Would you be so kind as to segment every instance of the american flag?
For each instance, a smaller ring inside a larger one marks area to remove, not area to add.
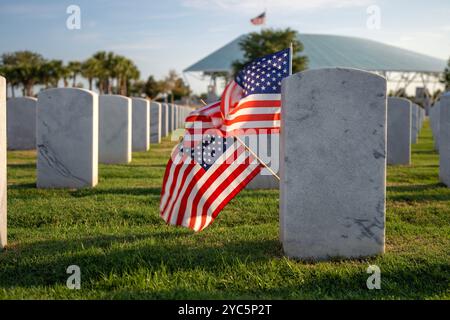
[[[264,11],[263,13],[254,18],[253,18],[249,21],[254,25],[261,25],[265,23],[266,14]]]
[[[281,80],[290,74],[290,48],[253,61],[245,66],[225,89],[221,100],[191,112],[186,119],[186,130],[183,140],[173,150],[164,175],[159,213],[168,224],[185,226],[196,231],[202,230],[213,222],[219,213],[233,197],[239,193],[261,170],[261,165],[236,136],[247,134],[247,129],[257,133],[261,129],[279,130],[280,118]]]
[[[279,131],[280,124],[281,102],[281,80],[291,74],[291,49],[287,49],[265,56],[248,63],[238,74],[235,79],[228,84],[224,91],[221,101],[221,109],[224,119],[221,129],[231,134],[238,134],[244,130],[249,131],[250,128],[257,133],[262,129],[269,130],[273,133]]]

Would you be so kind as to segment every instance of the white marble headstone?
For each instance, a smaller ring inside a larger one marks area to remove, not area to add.
[[[99,162],[107,164],[124,164],[129,163],[132,159],[132,112],[131,99],[127,97],[119,95],[99,95]]]
[[[419,116],[420,118],[419,111],[419,107],[417,104],[413,103],[412,105],[412,109],[411,132],[411,144],[416,144],[418,140],[419,130],[419,120],[420,122]]]
[[[439,152],[439,148],[440,122],[440,101],[437,101],[430,109],[429,113],[430,121],[434,143],[434,147],[437,152]]]
[[[150,105],[149,100],[141,98],[132,98],[132,151],[148,151],[150,148]]]
[[[17,98],[12,98],[7,100],[7,134],[8,150],[34,150],[36,147],[36,107],[37,99],[33,97],[19,97]]]
[[[174,108],[173,104],[168,104],[168,130],[170,134],[174,129]]]
[[[152,144],[156,144],[161,143],[162,125],[162,107],[160,103],[151,101],[150,106],[150,117],[151,121],[150,128],[151,133],[150,134],[150,141]]]
[[[167,103],[163,103],[162,106],[162,113],[161,125],[162,137],[164,137],[168,136],[169,132],[169,119],[168,117],[169,113],[168,111],[169,107]]]
[[[387,124],[388,122],[387,131],[387,164],[398,165],[409,165],[411,161],[411,132],[412,124],[411,126],[412,119],[411,115],[412,111],[412,106],[411,101],[403,98],[389,97],[388,102],[387,115],[388,113]]]
[[[280,147],[280,237],[286,256],[309,260],[321,260],[335,257],[354,258],[384,253],[385,237],[386,139],[386,79],[372,73],[353,69],[330,68],[297,73],[283,80],[282,87],[282,105]]]
[[[99,122],[98,95],[94,92],[76,88],[55,88],[39,92],[37,107],[37,188],[74,188],[93,187],[98,183],[98,142]]]
[[[440,181],[446,185],[446,186],[450,187],[450,91],[441,96],[440,101],[440,114],[439,118],[440,122],[439,127],[439,173]]]
[[[0,249],[4,248],[7,244],[7,139],[6,98],[6,80],[0,75]]]

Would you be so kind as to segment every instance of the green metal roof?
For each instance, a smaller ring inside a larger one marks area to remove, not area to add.
[[[441,72],[445,69],[446,61],[418,53],[382,43],[366,39],[353,37],[330,35],[308,34],[299,34],[299,40],[304,44],[304,49],[303,54],[309,58],[308,69],[315,69],[329,67],[340,67],[355,68],[370,71],[427,72]],[[243,54],[239,47],[239,43],[246,35],[242,35],[184,70],[184,72],[217,72],[230,71],[232,62],[243,58]]]

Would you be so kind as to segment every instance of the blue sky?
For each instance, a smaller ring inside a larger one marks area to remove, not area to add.
[[[368,38],[445,59],[450,56],[450,0],[409,1],[403,0],[189,0],[142,1],[90,0],[53,1],[44,0],[0,0],[0,53],[26,49],[36,51],[48,58],[61,59],[65,61],[85,59],[97,50],[110,50],[133,59],[141,70],[142,78],[152,74],[161,79],[171,68],[180,71],[243,33],[260,30],[249,23],[249,19],[267,9],[267,26],[278,28],[290,27],[304,33],[340,34]],[[66,29],[67,8],[71,3],[81,7],[81,30]],[[378,5],[381,14],[380,29],[368,29],[366,23],[368,16],[366,10],[371,5]],[[188,81],[196,92],[204,91],[206,85],[189,76]]]

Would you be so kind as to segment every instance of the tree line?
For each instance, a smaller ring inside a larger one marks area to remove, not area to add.
[[[128,96],[146,96],[156,99],[167,96],[172,96],[175,101],[184,96],[188,96],[191,92],[190,88],[172,69],[164,79],[158,81],[151,75],[145,80],[140,79],[141,72],[131,59],[111,52],[99,51],[84,61],[69,61],[66,65],[62,60],[46,59],[39,53],[26,50],[2,54],[0,64],[0,74],[6,78],[12,97],[14,97],[16,89],[21,89],[24,96],[34,96],[35,85],[44,88],[58,87],[61,82],[64,87],[83,87],[83,83],[78,81],[81,77],[87,80],[89,90],[94,90],[94,85],[100,94],[118,94]]]

